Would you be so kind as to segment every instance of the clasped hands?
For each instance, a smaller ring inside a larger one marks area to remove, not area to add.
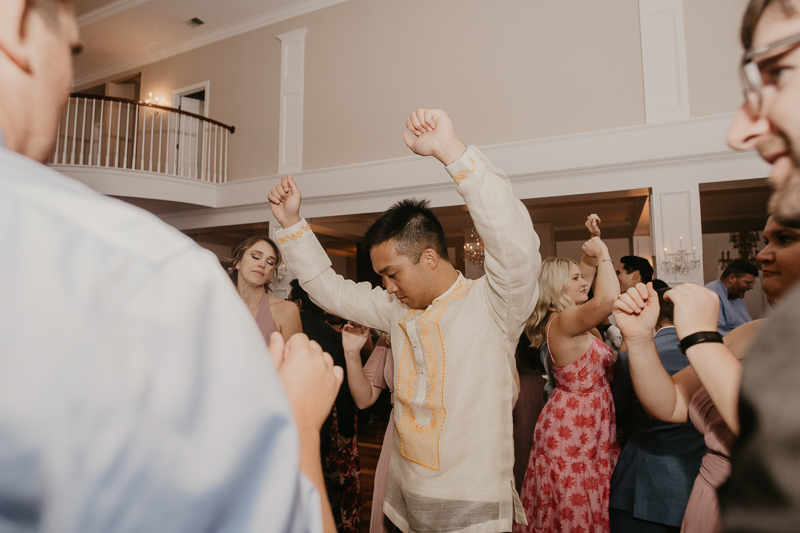
[[[664,299],[673,303],[674,307],[673,323],[679,340],[699,331],[716,331],[719,311],[719,298],[714,292],[693,283],[684,283],[671,289],[664,294]],[[653,331],[658,320],[660,308],[657,293],[649,282],[646,286],[640,283],[621,294],[614,304],[613,314],[620,329],[629,346],[633,343],[647,340],[652,341]]]

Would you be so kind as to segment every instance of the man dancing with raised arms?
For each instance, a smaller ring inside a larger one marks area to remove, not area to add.
[[[369,251],[374,270],[382,276],[386,290],[345,280],[330,269],[330,260],[299,213],[301,194],[291,177],[285,177],[269,194],[273,214],[283,228],[275,235],[302,286],[324,309],[370,327],[392,332],[395,372],[395,435],[383,512],[403,531],[510,531],[514,520],[525,523],[525,516],[515,489],[512,470],[514,462],[511,413],[516,397],[514,350],[522,329],[537,300],[538,240],[526,208],[512,193],[510,181],[474,147],[467,147],[457,138],[451,120],[444,111],[419,109],[408,118],[403,136],[408,147],[418,155],[437,157],[446,167],[466,202],[476,228],[484,241],[486,276],[474,281],[464,278],[449,262],[443,228],[424,201],[404,200],[386,211],[365,234],[364,249]]]

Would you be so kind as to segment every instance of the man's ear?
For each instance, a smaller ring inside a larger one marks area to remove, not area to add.
[[[0,0],[0,37],[0,54],[26,73],[30,73],[30,65],[28,45],[26,38],[26,26],[32,13],[26,13],[26,0]]]
[[[641,276],[640,271],[636,270],[634,270],[631,274],[634,281],[640,282],[641,280]]]
[[[434,270],[438,264],[439,259],[438,255],[433,249],[429,248],[422,252],[420,259],[421,262],[424,262],[425,266],[431,270]]]

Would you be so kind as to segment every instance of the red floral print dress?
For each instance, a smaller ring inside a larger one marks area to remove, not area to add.
[[[620,452],[616,437],[616,426],[613,402],[608,376],[612,374],[614,359],[612,351],[598,339],[594,338],[591,346],[579,360],[561,367],[552,367],[557,386],[540,415],[534,433],[534,443],[524,481],[521,498],[529,526],[515,525],[514,532],[591,533],[609,532],[609,502],[610,480]]]

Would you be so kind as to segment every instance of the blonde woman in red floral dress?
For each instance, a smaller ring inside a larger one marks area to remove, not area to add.
[[[612,374],[613,352],[590,331],[611,314],[614,300],[619,296],[619,284],[606,245],[596,235],[583,245],[584,257],[579,265],[566,259],[552,258],[543,262],[539,276],[539,300],[525,331],[534,346],[547,341],[557,387],[541,413],[534,434],[534,444],[523,484],[522,500],[529,526],[515,525],[515,532],[541,532],[592,533],[609,531],[609,491],[610,479],[619,454],[613,403],[608,377]],[[595,296],[589,301],[587,294],[596,267]],[[599,220],[593,214],[589,220],[595,227]]]

